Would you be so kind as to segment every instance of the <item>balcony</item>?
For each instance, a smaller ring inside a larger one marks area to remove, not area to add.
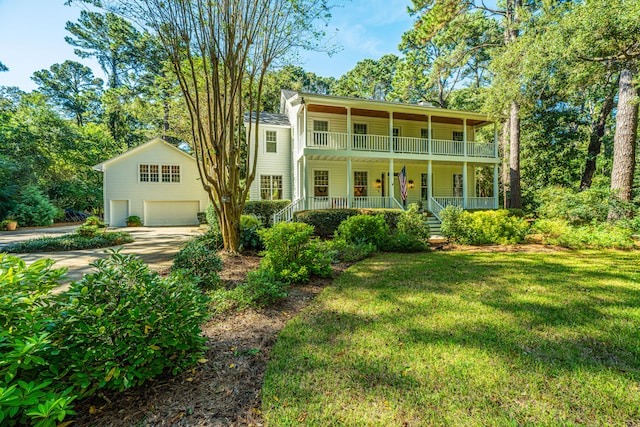
[[[404,137],[392,137],[381,135],[364,135],[335,132],[311,131],[307,140],[307,147],[316,149],[335,150],[345,150],[375,152],[431,155],[491,158],[496,158],[495,143],[467,141],[465,151],[465,143],[461,141],[434,139],[429,140],[424,138]]]

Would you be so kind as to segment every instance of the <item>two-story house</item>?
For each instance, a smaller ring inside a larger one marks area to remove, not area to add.
[[[493,209],[498,207],[498,157],[496,128],[486,115],[438,108],[432,106],[407,104],[322,95],[291,91],[281,91],[281,114],[260,113],[258,165],[250,193],[251,200],[290,199],[293,203],[276,216],[276,221],[290,220],[295,211],[308,209],[355,208],[401,208],[420,200],[424,207],[436,215],[447,205],[459,205],[466,209]],[[400,181],[404,180],[406,198],[402,197]],[[486,190],[487,174],[493,185]]]

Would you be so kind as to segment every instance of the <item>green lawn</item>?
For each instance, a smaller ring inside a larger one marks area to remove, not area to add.
[[[398,426],[453,425],[464,426],[577,425],[628,426],[640,423],[640,251],[564,251],[547,253],[436,252],[417,255],[384,254],[354,265],[318,298],[311,308],[290,322],[281,333],[266,374],[263,389],[263,413],[269,425],[357,425]]]

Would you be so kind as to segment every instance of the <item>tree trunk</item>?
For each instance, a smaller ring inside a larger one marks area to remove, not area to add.
[[[630,201],[632,197],[632,190],[635,167],[636,140],[638,120],[638,104],[634,102],[638,92],[632,83],[636,70],[628,68],[621,71],[620,76],[618,98],[618,106],[616,116],[616,130],[614,138],[614,154],[611,181],[611,190],[616,192],[617,197],[624,201]],[[607,218],[612,219],[618,219],[619,214],[611,209]]]
[[[508,143],[509,139],[510,121],[508,117],[504,122],[502,134],[500,140],[500,147],[502,163],[502,174],[501,181],[502,179],[503,197],[503,207],[506,208],[508,207],[508,200],[509,178],[509,165],[508,161],[509,145]]]
[[[602,140],[605,130],[607,118],[611,113],[614,103],[615,92],[613,90],[605,99],[597,119],[592,123],[590,139],[584,173],[583,173],[580,186],[580,191],[588,189],[591,187],[593,176],[596,170],[596,165],[597,157],[601,151]]]
[[[519,113],[520,107],[516,101],[512,101],[511,105],[510,124],[510,140],[509,163],[510,177],[509,181],[510,185],[509,202],[509,208],[522,208],[520,178],[520,122]]]

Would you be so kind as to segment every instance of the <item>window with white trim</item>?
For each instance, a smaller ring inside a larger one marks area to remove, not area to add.
[[[353,123],[353,134],[354,148],[358,149],[362,149],[366,148],[367,123]]]
[[[453,177],[453,197],[463,197],[463,175],[461,174],[454,174]]]
[[[428,139],[428,128],[421,128],[420,131],[420,138],[423,139]]]
[[[283,184],[283,180],[281,175],[260,175],[260,196],[262,200],[282,200]]]
[[[460,131],[453,131],[452,133],[452,137],[453,141],[464,141],[464,132]]]
[[[277,132],[275,131],[266,131],[266,152],[269,153],[276,153],[277,151]]]
[[[354,197],[366,197],[368,193],[368,173],[365,171],[354,171]]]
[[[314,120],[313,125],[314,134],[313,139],[315,145],[327,145],[328,141],[328,134],[329,126],[328,121]]]
[[[428,174],[426,173],[422,173],[421,176],[421,199],[423,200],[427,200],[428,198]]]
[[[160,182],[165,183],[181,183],[181,174],[180,165],[171,165],[149,164],[139,164],[139,182],[158,183]]]
[[[329,179],[329,170],[314,170],[314,197],[328,197]]]

